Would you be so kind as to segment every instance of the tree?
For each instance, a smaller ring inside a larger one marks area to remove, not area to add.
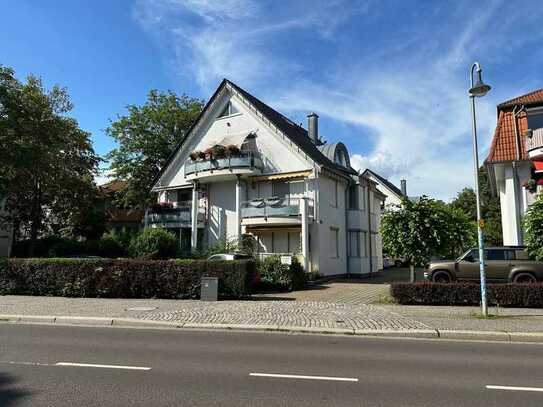
[[[442,202],[424,196],[415,202],[404,198],[400,207],[390,209],[382,216],[380,232],[382,236],[384,251],[395,257],[403,257],[409,260],[411,273],[411,281],[415,280],[414,265],[422,265],[432,257],[454,257],[473,244],[475,235],[473,223],[465,216],[463,212]]]
[[[99,160],[92,147],[89,133],[80,129],[76,120],[66,115],[73,107],[66,89],[55,86],[48,91],[43,86],[40,78],[32,75],[28,76],[25,84],[16,79],[12,69],[0,66],[0,154],[2,161],[0,168],[0,191],[6,200],[6,208],[8,215],[21,230],[27,232],[31,240],[30,254],[39,235],[47,231],[49,227],[61,228],[75,223],[74,219],[85,208],[85,204],[95,191],[93,180]]]
[[[493,195],[490,186],[488,179],[488,175],[485,167],[481,167],[479,171],[479,179],[482,217],[485,221],[484,231],[485,243],[489,245],[500,246],[502,243],[501,212],[499,198]],[[464,188],[451,203],[452,207],[459,209],[470,219],[474,222],[477,222],[476,205],[476,197],[473,188]]]
[[[528,209],[524,216],[524,224],[525,230],[524,241],[527,247],[528,252],[531,257],[539,261],[543,261],[543,194],[539,194],[535,202]]]
[[[190,98],[186,95],[178,96],[172,92],[161,93],[156,90],[151,90],[144,106],[127,105],[128,114],[116,118],[106,130],[107,134],[114,138],[119,146],[108,154],[110,166],[115,178],[127,181],[127,186],[119,195],[118,201],[121,207],[142,207],[149,203],[151,183],[203,109],[204,104],[202,100]]]

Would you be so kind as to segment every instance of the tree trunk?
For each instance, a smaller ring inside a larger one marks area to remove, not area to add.
[[[414,262],[413,259],[410,259],[409,265],[410,277],[410,282],[412,282],[412,283],[416,281],[415,268]]]

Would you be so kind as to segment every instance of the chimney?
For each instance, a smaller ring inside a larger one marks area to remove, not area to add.
[[[314,144],[317,144],[319,140],[318,135],[318,120],[319,116],[316,113],[312,112],[307,116],[308,118],[308,135]]]
[[[407,197],[407,192],[406,181],[407,180],[403,179],[401,181],[401,191],[404,196]]]

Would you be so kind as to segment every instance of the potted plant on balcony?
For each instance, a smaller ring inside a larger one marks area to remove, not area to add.
[[[207,148],[207,149],[203,151],[204,155],[204,159],[213,159],[214,155],[214,151],[213,148]]]
[[[537,182],[533,179],[532,178],[523,183],[523,187],[530,192],[535,192],[537,187]]]
[[[226,147],[227,155],[232,157],[233,156],[239,156],[241,151],[239,147],[236,145],[232,144],[227,146]]]
[[[195,160],[201,159],[205,157],[205,155],[202,151],[196,150],[190,154],[190,157],[192,161],[197,161]]]
[[[226,157],[227,153],[227,149],[225,146],[221,145],[216,145],[212,147],[212,153],[214,158],[218,159]]]
[[[159,213],[165,210],[172,209],[173,207],[173,203],[169,202],[159,202],[152,204],[150,207],[152,213]]]

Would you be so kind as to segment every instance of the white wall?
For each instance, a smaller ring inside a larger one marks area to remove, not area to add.
[[[237,221],[235,209],[236,201],[235,189],[236,185],[235,181],[223,181],[225,182],[212,183],[208,184],[208,213],[207,226],[208,244],[212,245],[219,240],[229,239],[235,236],[237,232]]]

